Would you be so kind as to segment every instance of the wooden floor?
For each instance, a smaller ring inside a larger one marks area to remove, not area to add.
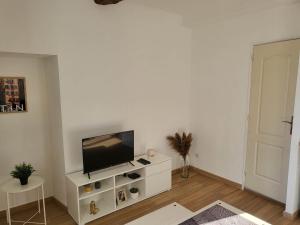
[[[140,217],[175,201],[193,211],[196,211],[209,204],[217,200],[221,200],[270,223],[276,225],[293,225],[300,224],[300,219],[291,221],[283,217],[282,213],[284,209],[282,205],[246,191],[242,191],[238,189],[218,181],[199,174],[195,172],[192,172],[191,176],[188,180],[183,179],[177,174],[173,176],[173,187],[171,191],[161,194],[157,196],[141,202],[135,205],[109,215],[91,223],[88,225],[121,225]],[[47,204],[47,216],[49,225],[74,225],[76,224],[63,208],[53,201],[52,201]],[[33,211],[30,209],[13,216],[19,220],[28,217]],[[0,224],[2,225],[6,224],[5,218],[0,218]],[[40,222],[40,217],[35,220]]]

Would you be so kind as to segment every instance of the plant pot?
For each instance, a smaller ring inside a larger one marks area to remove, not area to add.
[[[27,185],[28,183],[28,177],[23,177],[25,178],[19,178],[21,186],[22,185]]]
[[[131,198],[133,199],[137,199],[139,196],[139,192],[135,193],[130,193]]]

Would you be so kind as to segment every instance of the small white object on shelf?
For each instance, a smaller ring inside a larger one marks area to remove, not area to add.
[[[47,224],[46,217],[45,200],[44,191],[44,179],[39,176],[34,176],[34,175],[29,177],[29,180],[27,185],[20,185],[20,184],[19,180],[15,179],[11,179],[5,183],[1,186],[1,190],[6,193],[7,199],[7,223],[10,225],[14,222],[14,223],[33,224],[42,224],[46,225]],[[37,190],[38,202],[38,211],[31,217],[26,221],[21,221],[13,220],[11,217],[10,209],[12,208],[10,200],[10,195],[16,194],[23,193],[34,190],[35,189]],[[41,213],[40,196],[40,190],[41,190],[43,206],[44,219],[44,223],[30,222],[36,215],[37,215]]]
[[[154,157],[156,153],[156,150],[154,149],[148,149],[147,152],[147,156],[150,157]]]

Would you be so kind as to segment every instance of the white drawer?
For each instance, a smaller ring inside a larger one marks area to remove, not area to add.
[[[171,160],[170,160],[157,164],[151,165],[147,167],[146,168],[146,177],[149,176],[160,173],[167,170],[171,170],[172,167]]]
[[[171,179],[172,181],[171,174],[171,170],[167,170],[158,174],[150,176],[146,178],[146,197],[149,197],[171,189]]]

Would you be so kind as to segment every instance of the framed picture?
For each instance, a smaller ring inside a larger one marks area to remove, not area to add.
[[[8,113],[23,112],[27,112],[26,90],[26,86],[25,79],[24,77],[1,77],[0,75],[0,113]]]
[[[123,203],[127,201],[127,198],[126,189],[124,188],[120,189],[119,189],[116,194],[117,200],[117,204],[120,205],[118,204]]]

